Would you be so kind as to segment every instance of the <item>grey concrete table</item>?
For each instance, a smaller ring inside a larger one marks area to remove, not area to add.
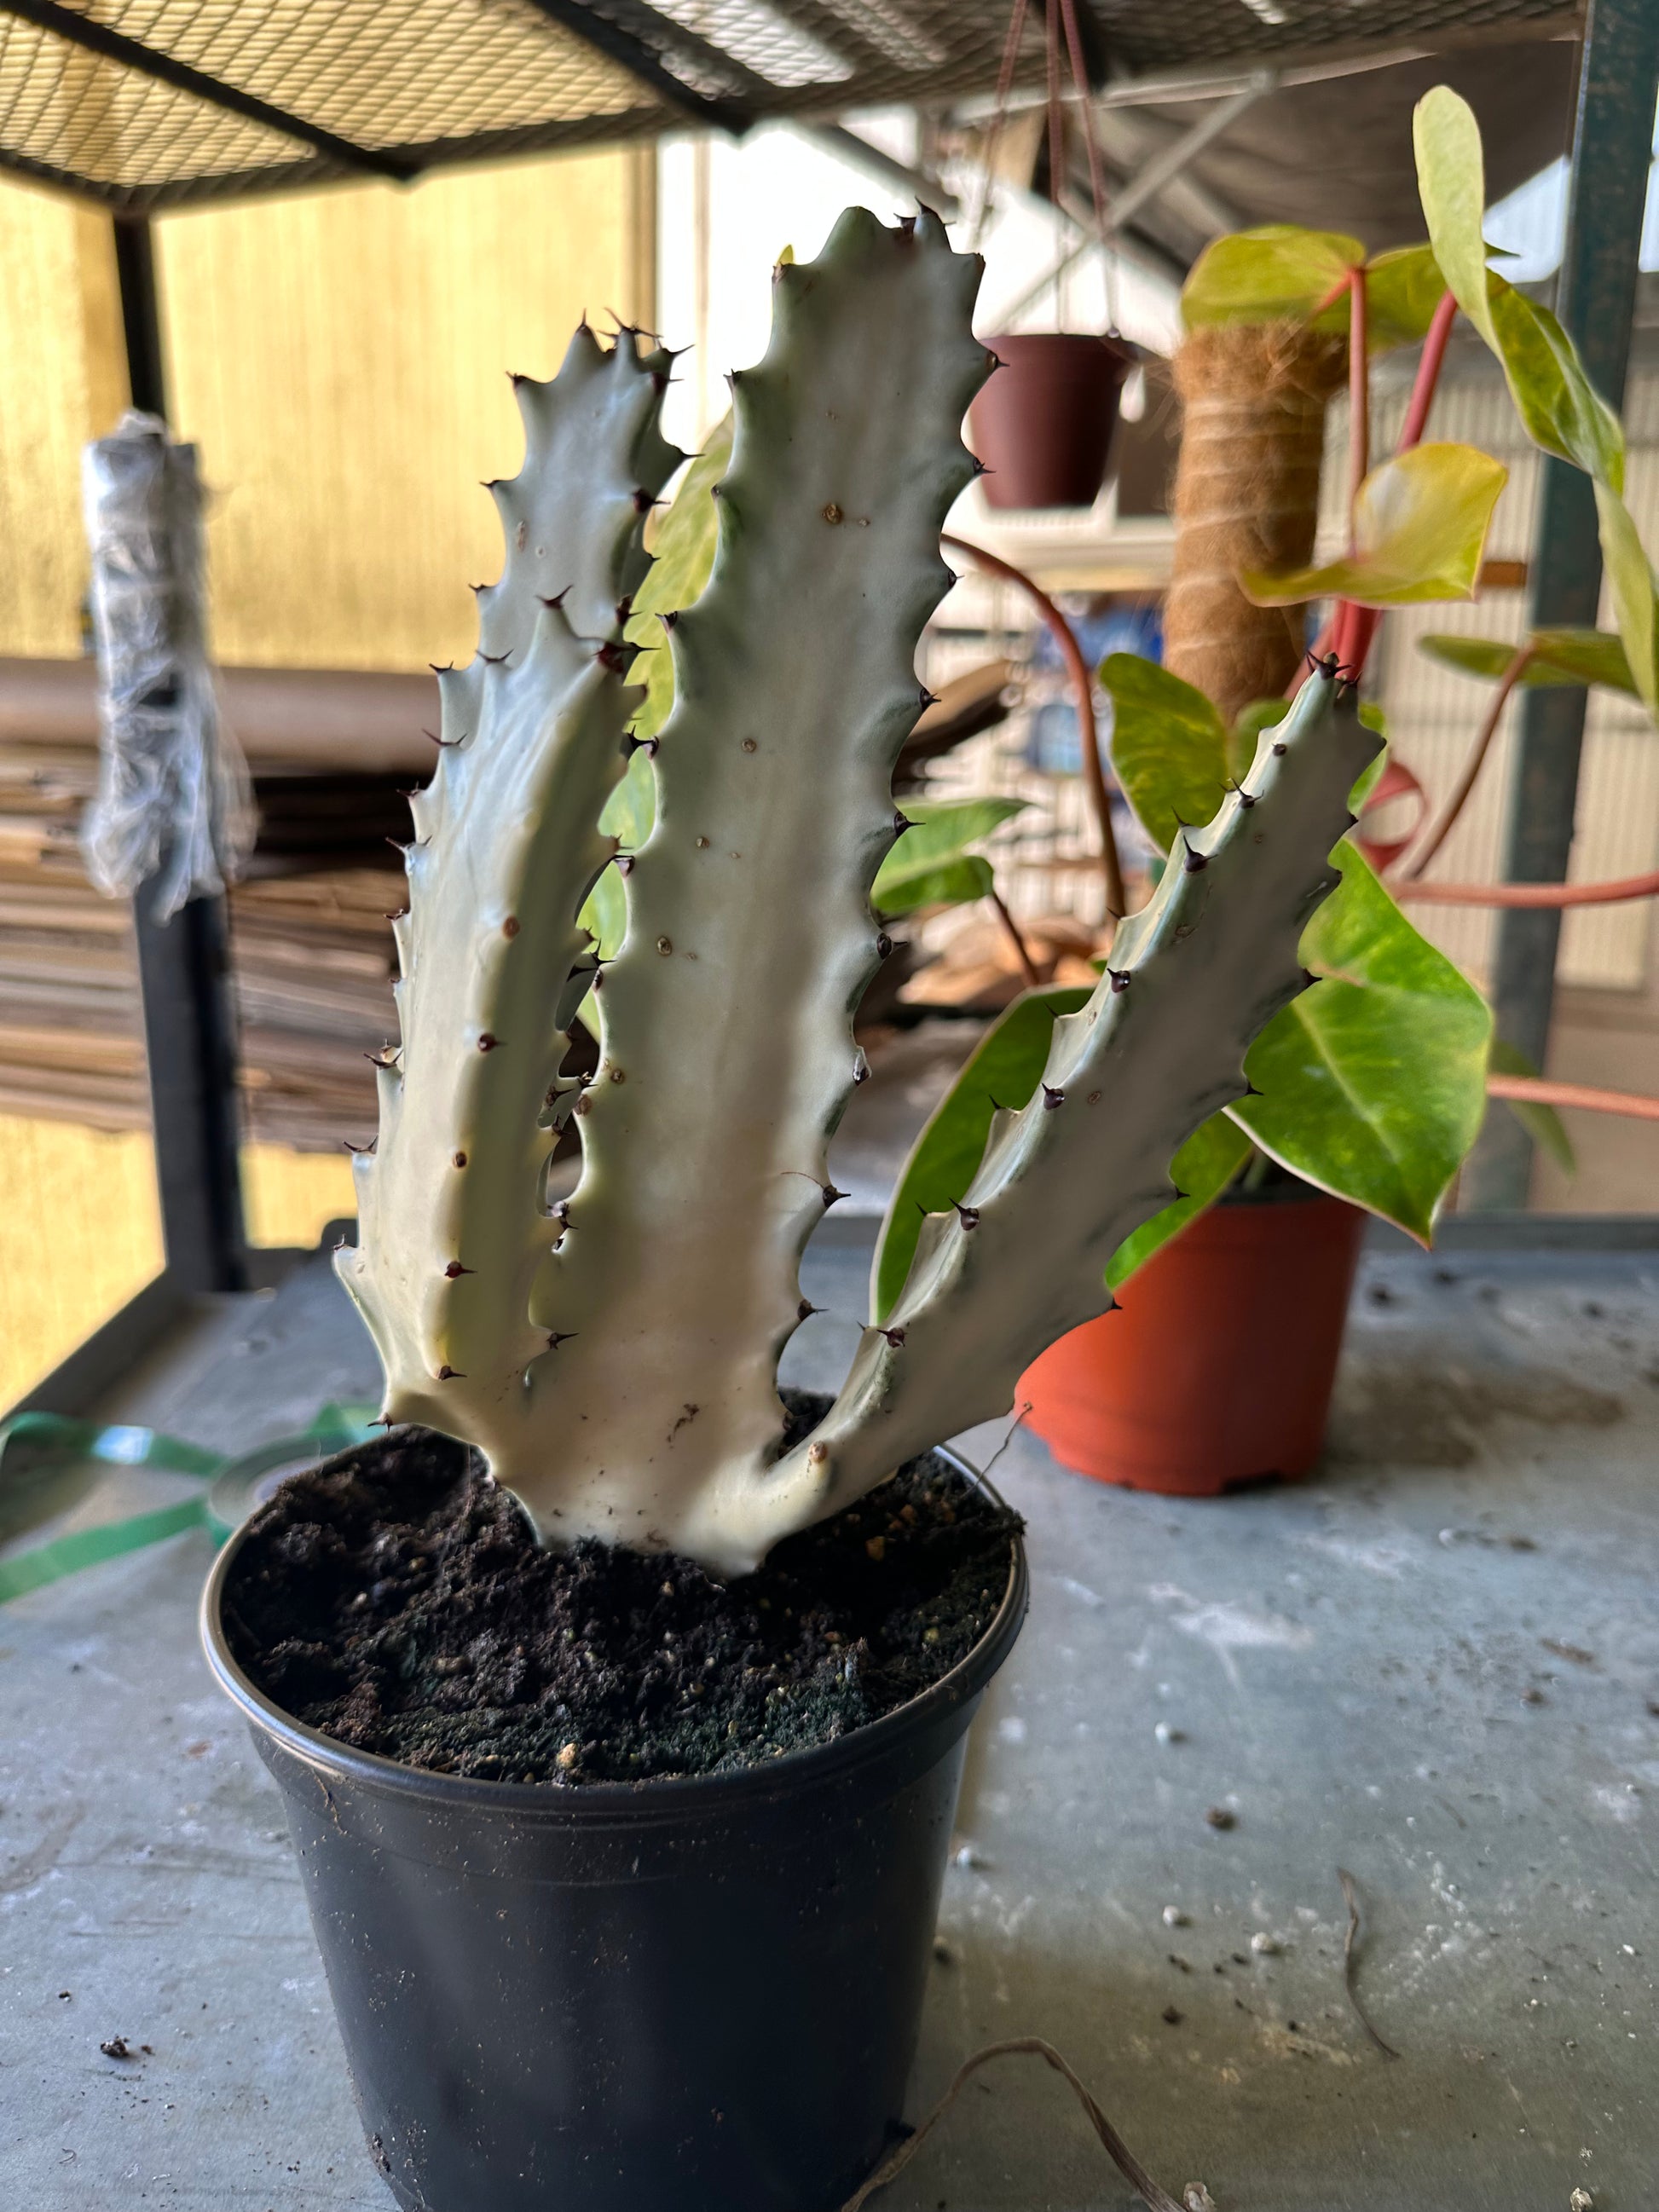
[[[1063,1472],[1025,1435],[1007,1444],[995,1477],[1030,1522],[1031,1623],[976,1726],[913,2100],[923,2110],[964,2054],[989,2039],[1038,2033],[1060,2046],[1165,2186],[1204,2183],[1221,2212],[1565,2212],[1579,2188],[1604,2212],[1659,2208],[1658,1924],[1654,1882],[1659,1786],[1658,1254],[1376,1254],[1366,1261],[1327,1463],[1310,1482],[1212,1503],[1115,1492]],[[197,1657],[193,1611],[209,1550],[191,1536],[39,1592],[0,1612],[0,2196],[7,2212],[94,2212],[145,2204],[222,2212],[377,2212],[391,2204],[364,2156],[276,1795]],[[370,1350],[323,1268],[307,1265],[274,1294],[214,1306],[127,1380],[106,1410],[231,1449],[295,1427],[326,1397],[373,1389]],[[1057,2080],[1019,2058],[982,2075],[886,2201],[896,2212],[1071,2212],[1131,2202]],[[850,1242],[809,1255],[809,1292],[832,1310],[798,1340],[797,1379],[829,1380],[850,1341],[867,1255]],[[1395,2059],[1374,2047],[1344,1994],[1342,1867],[1364,1905],[1355,1987]],[[118,2034],[137,2055],[125,2063],[99,2051]],[[967,1440],[988,1459],[1000,1431]]]

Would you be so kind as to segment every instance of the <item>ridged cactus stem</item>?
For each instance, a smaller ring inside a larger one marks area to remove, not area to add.
[[[1110,1308],[1103,1271],[1120,1243],[1176,1196],[1168,1176],[1173,1152],[1203,1121],[1249,1091],[1242,1065],[1251,1040],[1308,981],[1297,950],[1308,916],[1338,880],[1327,856],[1352,823],[1348,795],[1381,742],[1358,721],[1356,696],[1324,672],[1306,684],[1284,720],[1261,735],[1252,769],[1206,827],[1182,832],[1152,901],[1118,932],[1108,970],[1085,1009],[1058,1022],[1042,1081],[1028,1106],[995,1116],[978,1173],[957,1211],[927,1218],[904,1291],[884,1327],[867,1328],[845,1388],[813,1437],[777,1468],[767,1498],[772,1537],[841,1508],[928,1443],[1010,1409],[1019,1374],[1064,1332]]]
[[[776,1360],[800,1317],[799,1254],[830,1201],[826,1146],[860,1071],[851,1015],[884,953],[868,889],[896,833],[890,772],[922,703],[915,658],[922,628],[951,580],[938,548],[945,514],[974,470],[959,434],[966,406],[989,366],[969,325],[978,258],[955,254],[933,216],[891,230],[858,210],[843,217],[819,260],[776,270],[772,343],[763,362],[736,378],[734,456],[720,489],[720,544],[709,586],[672,629],[677,700],[656,754],[657,821],[627,878],[628,937],[599,993],[603,1056],[581,1124],[585,1161],[565,1239],[539,1275],[532,1310],[538,1326],[560,1339],[556,1435],[526,1430],[522,1449],[495,1463],[544,1528],[684,1550],[731,1571],[759,1561],[757,1512],[782,1429]]]
[[[576,915],[612,847],[598,831],[599,813],[625,763],[624,731],[638,695],[626,684],[625,600],[643,573],[642,518],[679,457],[658,432],[663,357],[641,357],[627,333],[608,354],[584,328],[551,384],[515,379],[526,435],[526,463],[517,478],[491,487],[503,520],[507,550],[501,580],[480,593],[480,652],[466,670],[441,672],[441,744],[432,783],[412,800],[415,836],[406,853],[409,909],[394,925],[402,975],[396,988],[403,1041],[380,1064],[380,1127],[375,1152],[356,1160],[362,1241],[336,1262],[370,1326],[386,1367],[387,1418],[421,1421],[499,1449],[521,1430],[549,1343],[530,1321],[531,1283],[560,1231],[542,1206],[543,1179],[559,1109],[568,977],[587,945]]]

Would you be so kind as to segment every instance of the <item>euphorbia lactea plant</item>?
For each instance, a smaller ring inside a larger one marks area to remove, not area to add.
[[[599,817],[632,748],[629,605],[647,569],[642,521],[678,459],[656,427],[667,363],[623,331],[608,353],[585,327],[551,383],[520,382],[528,452],[520,476],[495,488],[507,538],[502,579],[483,594],[478,655],[445,677],[439,769],[416,803],[408,913],[398,923],[401,1045],[384,1056],[377,1153],[357,1160],[362,1243],[338,1259],[385,1361],[387,1419],[422,1423],[477,1444],[549,1541],[586,1536],[684,1553],[725,1575],[752,1569],[777,1540],[846,1505],[923,1448],[1009,1407],[1019,1372],[1054,1338],[1110,1305],[1103,1271],[1125,1236],[1170,1200],[1170,1159],[1189,1132],[1247,1088],[1240,1066],[1249,1040],[1304,983],[1297,940],[1335,877],[1328,855],[1350,823],[1349,792],[1376,746],[1333,675],[1310,684],[1206,827],[1184,830],[1153,901],[1119,931],[1109,968],[1085,1009],[1058,1024],[1042,1084],[1026,1109],[999,1115],[963,1202],[927,1222],[901,1297],[865,1335],[841,1395],[812,1437],[784,1454],[777,1361],[804,1315],[798,1262],[835,1191],[826,1148],[862,1066],[851,1018],[886,948],[868,905],[875,870],[905,824],[890,797],[892,764],[923,703],[914,659],[921,629],[951,580],[938,543],[947,509],[976,469],[959,435],[968,401],[994,364],[969,328],[981,262],[955,252],[933,216],[890,228],[854,210],[815,263],[778,268],[769,350],[734,381],[736,428],[712,580],[672,628],[676,703],[655,744],[656,821],[641,850],[617,859]],[[626,867],[627,938],[601,970],[576,917],[600,871]],[[562,1074],[568,1023],[591,988],[601,1018],[599,1071],[580,1088]],[[552,1134],[570,1109],[580,1118],[582,1176],[568,1205],[545,1200]]]

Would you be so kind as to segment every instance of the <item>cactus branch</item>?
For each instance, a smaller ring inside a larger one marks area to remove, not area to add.
[[[1262,734],[1243,794],[1231,793],[1206,829],[1184,830],[1152,902],[1118,930],[1110,972],[1080,1012],[1058,1020],[1042,1083],[1029,1106],[995,1116],[978,1172],[957,1211],[927,1217],[904,1290],[880,1329],[867,1329],[845,1387],[811,1441],[827,1448],[817,1460],[800,1447],[778,1468],[770,1500],[779,1529],[837,1510],[930,1440],[1007,1411],[1024,1367],[1060,1334],[1110,1308],[1103,1270],[1118,1243],[1170,1201],[1170,1163],[1179,1145],[1210,1115],[1247,1092],[1242,1062],[1251,1040],[1307,981],[1297,948],[1308,915],[1338,879],[1326,856],[1352,823],[1348,794],[1380,742],[1359,723],[1354,694],[1321,671],[1279,726]]]

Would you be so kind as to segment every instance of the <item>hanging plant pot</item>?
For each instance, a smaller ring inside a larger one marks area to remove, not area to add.
[[[1233,1200],[1211,1207],[1156,1254],[1122,1289],[1120,1310],[1079,1327],[1054,1345],[1024,1375],[1017,1402],[1030,1402],[1029,1425],[1067,1466],[1097,1480],[1169,1494],[1211,1495],[1267,1476],[1296,1480],[1310,1471],[1322,1448],[1348,1304],[1366,1218],[1361,1210],[1303,1187],[1266,1200]]]
[[[1109,337],[1078,333],[1045,332],[997,335],[987,343],[1005,365],[991,377],[971,404],[970,420],[975,448],[988,471],[981,483],[988,504],[1000,510],[1092,507],[1104,479],[1118,416],[1121,387],[1135,359],[1129,349]]]
[[[734,1771],[562,1787],[463,1778],[360,1751],[297,1721],[256,1686],[233,1652],[246,1527],[221,1553],[203,1600],[207,1658],[281,1790],[370,2154],[404,2212],[811,2212],[844,2201],[890,2145],[915,2050],[969,1721],[1018,1633],[1027,1602],[1026,1568],[1017,1537],[994,1615],[963,1660],[911,1700],[837,1738]],[[990,1495],[961,1461],[936,1455]]]

